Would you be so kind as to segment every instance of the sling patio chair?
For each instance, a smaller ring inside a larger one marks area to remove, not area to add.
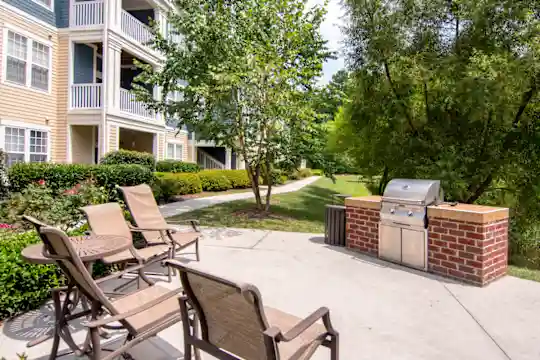
[[[91,305],[89,321],[84,325],[89,329],[89,335],[77,355],[87,354],[91,360],[110,360],[120,355],[128,356],[125,352],[134,346],[182,320],[178,303],[181,289],[171,290],[157,284],[151,285],[114,300],[109,300],[98,285],[99,281],[94,280],[71,242],[64,232],[58,229],[50,227],[41,228],[42,238],[50,258],[54,259],[68,279],[68,292],[75,288],[84,295]],[[102,348],[100,341],[100,328],[113,329],[123,329],[127,331],[126,339],[121,346],[113,350]],[[66,314],[64,305],[57,320],[61,325],[53,344],[50,359],[54,359],[57,355],[59,339],[62,334],[69,333],[69,326],[65,318]],[[105,351],[109,350],[110,354],[104,355]]]
[[[162,215],[156,202],[151,187],[145,184],[128,187],[117,187],[122,194],[128,209],[135,223],[137,229],[142,232],[145,239],[148,244],[156,244],[171,243],[172,247],[171,258],[174,258],[177,252],[191,245],[195,245],[196,260],[200,261],[199,250],[199,240],[201,233],[198,227],[199,223],[197,220],[189,220],[174,222],[167,222]],[[180,231],[173,225],[183,224],[187,223],[191,224],[191,231]]]
[[[90,227],[91,233],[98,235],[116,235],[133,239],[132,233],[140,231],[130,227],[124,217],[123,208],[117,203],[105,203],[107,204],[92,205],[80,208],[83,213],[84,213]],[[120,264],[125,268],[131,265],[140,265],[144,264],[149,265],[160,262],[170,257],[171,251],[170,245],[161,243],[152,245],[137,249],[133,245],[130,249],[117,254],[106,257],[101,261],[107,265]],[[123,288],[136,280],[139,288],[141,279],[151,286],[154,282],[146,276],[144,269],[139,267],[138,276],[132,280],[122,285],[115,289],[116,290]],[[168,267],[167,271],[168,281],[172,280],[171,270]]]
[[[311,358],[320,345],[330,348],[330,360],[339,359],[338,333],[332,326],[328,308],[322,307],[304,319],[289,314],[273,308],[263,306],[261,296],[257,288],[250,284],[237,283],[199,270],[174,260],[166,260],[166,265],[176,268],[179,272],[185,295],[180,298],[180,303],[184,329],[185,359],[190,359],[192,347],[204,351],[221,360],[236,360],[240,359],[251,360],[305,360]],[[188,305],[193,308],[200,322],[201,336],[196,336],[199,332],[189,325],[186,309]],[[318,323],[322,319],[323,324]]]

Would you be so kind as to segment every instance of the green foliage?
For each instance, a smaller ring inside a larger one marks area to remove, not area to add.
[[[108,165],[132,164],[136,164],[144,166],[148,168],[153,171],[156,166],[156,161],[153,154],[148,153],[122,149],[107,153],[100,161],[101,164]]]
[[[311,169],[305,168],[303,169],[294,170],[292,173],[289,174],[288,178],[292,180],[296,180],[303,179],[308,177],[313,176]]]
[[[224,191],[232,189],[232,183],[225,174],[223,170],[204,170],[200,172],[199,171],[198,175],[201,181],[203,191]]]
[[[245,161],[251,179],[255,179],[254,190],[257,206],[261,209],[269,209],[270,199],[263,206],[257,181],[264,163],[269,169],[277,158],[296,157],[297,139],[310,130],[315,115],[310,106],[309,95],[321,73],[323,61],[331,56],[320,33],[320,26],[325,12],[320,6],[308,7],[304,0],[239,1],[225,4],[217,1],[195,0],[178,0],[175,7],[179,10],[168,14],[169,24],[182,35],[182,45],[162,37],[156,25],[154,48],[165,55],[167,61],[158,69],[146,64],[138,63],[143,71],[138,80],[150,86],[140,86],[136,88],[138,99],[146,102],[150,109],[166,113],[171,118],[180,119],[179,124],[186,124],[204,138],[231,149]],[[150,90],[154,85],[163,88],[165,97],[156,100]],[[219,184],[210,185],[212,190],[227,189],[226,181],[220,179]],[[180,91],[183,97],[172,102],[166,95]],[[210,182],[203,180],[203,188]]]
[[[21,256],[21,252],[26,246],[37,243],[41,241],[35,231],[17,234],[9,231],[2,231],[0,234],[0,287],[2,290],[0,294],[0,319],[4,319],[39,307],[44,301],[50,297],[50,288],[57,287],[63,285],[63,278],[60,271],[56,265],[37,265],[31,264],[23,260]]]
[[[198,164],[189,162],[185,162],[176,160],[163,160],[157,162],[156,167],[156,172],[182,173],[189,172],[193,173],[198,172],[201,170]]]
[[[271,176],[272,181],[272,185],[279,185],[284,184],[283,178],[287,179],[287,176],[285,176],[282,170],[278,169],[272,169]],[[262,182],[264,186],[265,185],[269,185],[267,183],[267,178],[264,178]]]
[[[0,199],[3,199],[7,197],[9,193],[10,189],[10,187],[9,178],[7,174],[6,163],[6,153],[2,150],[0,148]]]
[[[66,230],[74,228],[82,223],[83,217],[79,209],[81,207],[94,204],[101,204],[107,202],[109,198],[109,194],[105,188],[96,186],[90,182],[86,182],[75,186],[59,193],[55,192],[45,184],[41,185],[37,184],[32,184],[19,193],[13,193],[0,207],[0,213],[2,221],[9,224],[16,224],[26,228],[29,224],[22,221],[22,215],[28,215],[33,216],[50,225],[56,226]]]
[[[324,174],[323,170],[319,169],[312,169],[311,171],[313,176],[320,176],[324,175]]]
[[[151,184],[154,179],[153,172],[148,167],[135,164],[127,164],[125,165],[103,165],[95,166],[92,171],[92,175],[98,185],[103,187],[108,190],[113,198],[116,196],[116,191],[115,186],[132,186],[142,184]]]
[[[221,170],[221,171],[226,178],[230,181],[232,188],[236,189],[247,188],[251,187],[251,182],[247,173],[246,170]]]
[[[194,194],[202,191],[201,181],[198,175],[193,173],[155,173],[155,179],[153,186],[154,195],[157,200],[161,200],[165,202],[169,202],[173,196],[177,195]]]
[[[8,171],[9,180],[12,192],[20,192],[32,183],[36,183],[42,179],[53,192],[57,192],[61,189],[70,188],[91,178],[92,165],[76,164],[61,164],[39,163],[18,163],[11,166]]]

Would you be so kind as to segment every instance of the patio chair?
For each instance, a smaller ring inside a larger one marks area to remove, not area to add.
[[[172,249],[171,258],[174,258],[177,252],[191,245],[195,245],[195,250],[196,260],[200,261],[199,248],[199,240],[201,233],[198,227],[199,223],[197,220],[189,220],[173,222],[168,223],[164,218],[161,213],[153,195],[151,188],[145,184],[128,187],[118,187],[133,218],[137,229],[142,232],[145,239],[148,244],[160,244],[172,242]],[[191,225],[192,230],[187,232],[181,231],[171,225],[187,223]]]
[[[44,226],[41,230],[44,243],[49,253],[49,257],[53,258],[69,279],[68,289],[76,288],[91,302],[90,319],[85,325],[89,330],[89,335],[78,356],[83,353],[88,354],[91,360],[110,360],[124,353],[129,349],[181,320],[180,309],[178,305],[180,289],[170,290],[157,284],[138,290],[123,297],[113,300],[109,300],[88,271],[66,234],[58,229]],[[111,329],[121,328],[127,330],[126,340],[118,349],[108,350],[101,347],[100,340],[100,327]],[[59,321],[61,325],[59,333],[69,333],[69,326],[65,318],[67,313],[61,312]],[[57,355],[59,336],[56,336],[50,359],[54,359]],[[103,356],[103,351],[110,351],[109,355]],[[110,316],[98,318],[104,314],[108,314]],[[107,280],[116,275],[116,273],[109,276]]]
[[[118,235],[123,237],[132,238],[132,232],[138,232],[138,229],[131,228],[125,220],[123,210],[118,203],[105,203],[107,204],[92,205],[80,208],[85,215],[92,233],[98,235]],[[150,265],[161,261],[170,257],[171,250],[169,245],[161,243],[137,249],[133,245],[130,249],[114,255],[103,258],[102,262],[108,265],[119,264],[125,267],[131,264],[142,265]],[[137,280],[139,288],[141,279],[150,285],[154,283],[146,276],[144,269],[139,268],[138,273],[138,277],[124,284],[115,290],[120,289],[128,285],[133,281]],[[167,269],[168,282],[172,280],[171,270]]]
[[[184,322],[184,355],[186,359],[191,359],[191,346],[200,349],[221,360],[275,360],[279,359],[298,360],[311,358],[320,345],[330,348],[330,360],[338,360],[338,332],[332,327],[328,308],[322,307],[304,319],[289,314],[273,308],[263,306],[261,296],[257,288],[253,285],[238,283],[198,270],[174,260],[166,260],[166,264],[175,268],[179,271],[185,295],[180,298],[181,313],[183,317],[187,316],[186,308],[189,303],[199,319],[202,332],[199,338],[194,331],[192,333],[188,322]],[[321,318],[323,324],[318,323]]]

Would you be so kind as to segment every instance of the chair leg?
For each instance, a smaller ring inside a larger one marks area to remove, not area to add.
[[[92,352],[90,356],[90,360],[97,360],[101,359],[101,346],[100,341],[99,328],[93,328],[89,330],[91,331],[90,332],[92,347]]]
[[[334,334],[336,335],[332,335],[330,350],[331,352],[331,360],[338,360],[339,358],[339,334]]]
[[[198,237],[195,244],[196,248],[196,260],[199,261],[200,261],[199,246],[199,239]]]
[[[60,331],[59,327],[60,323],[59,319],[61,318],[62,314],[62,308],[60,300],[60,295],[58,291],[52,291],[52,296],[54,304],[55,312],[55,318],[56,318],[54,331],[53,336],[53,344],[50,355],[49,360],[54,360],[57,356],[59,346],[60,338]]]

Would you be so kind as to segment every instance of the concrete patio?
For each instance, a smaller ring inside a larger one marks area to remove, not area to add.
[[[256,284],[262,292],[264,303],[303,317],[321,306],[329,306],[334,325],[341,334],[341,359],[420,359],[455,360],[482,359],[497,360],[501,359],[524,360],[540,359],[540,284],[507,276],[484,288],[473,287],[394,265],[338,248],[324,245],[322,235],[239,229],[206,229],[201,252],[201,267],[235,279]],[[46,359],[51,345],[49,341],[29,349],[25,347],[26,341],[40,335],[50,325],[49,310],[45,307],[39,312],[34,312],[4,323],[0,338],[0,358],[16,359],[16,353],[26,353],[30,359]],[[130,353],[137,359],[182,359],[182,334],[180,324],[163,332],[156,338],[139,345]],[[328,351],[322,347],[314,359],[328,359]],[[82,326],[74,325],[78,340],[84,340]],[[76,359],[70,355],[61,359]],[[170,286],[178,286],[177,281]]]

